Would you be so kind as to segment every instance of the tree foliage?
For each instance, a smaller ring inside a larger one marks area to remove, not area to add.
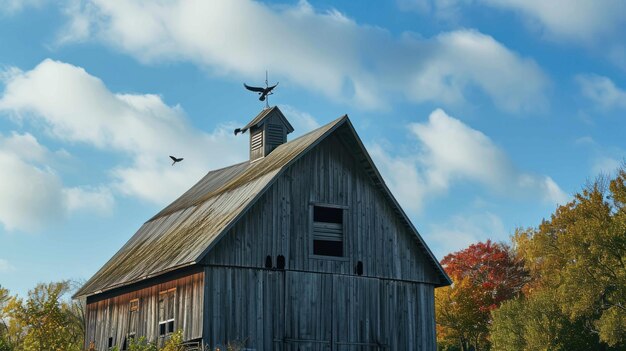
[[[571,321],[585,320],[589,331],[598,335],[600,340],[611,346],[626,347],[626,187],[626,171],[622,168],[614,179],[600,178],[575,195],[571,202],[558,208],[549,221],[544,221],[537,229],[519,233],[514,239],[524,253],[527,265],[535,278],[535,288],[541,290],[549,290],[554,292],[556,302],[563,312]]]
[[[71,284],[67,281],[38,285],[28,293],[28,297],[24,300],[15,296],[6,299],[3,308],[4,337],[6,350],[33,351],[65,351],[82,350],[84,333],[84,317],[82,303],[63,298],[70,290]]]
[[[567,204],[559,207],[549,220],[545,220],[536,228],[517,232],[512,240],[531,274],[532,280],[524,291],[524,297],[503,304],[499,310],[493,312],[493,322],[490,329],[490,337],[496,350],[605,350],[626,348],[626,269],[625,265],[626,245],[626,171],[623,167],[612,180],[602,177],[588,185]]]
[[[518,294],[528,279],[528,275],[522,262],[518,260],[509,248],[503,244],[488,242],[475,244],[464,250],[447,255],[441,262],[446,271],[454,282],[453,286],[437,289],[435,297],[438,339],[441,345],[448,346],[457,345],[464,350],[471,348],[478,349],[488,348],[488,327],[491,320],[490,312],[498,307],[504,301]]]
[[[574,351],[598,350],[598,337],[584,328],[584,320],[580,319],[572,321],[562,311],[560,307],[556,302],[556,298],[552,290],[542,290],[526,298],[522,296],[503,303],[500,308],[492,312],[493,322],[490,327],[490,337],[491,345],[494,350],[510,351],[533,350]]]

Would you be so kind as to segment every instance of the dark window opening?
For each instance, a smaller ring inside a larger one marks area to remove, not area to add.
[[[358,261],[355,270],[357,275],[361,276],[363,273],[363,265],[362,261]]]
[[[269,268],[268,269],[273,267],[272,262],[272,258],[269,254],[268,256],[266,256],[265,264],[265,268]]]
[[[313,243],[313,254],[320,256],[344,257],[343,231],[344,209],[335,207],[313,206],[313,223],[312,227]]]
[[[286,269],[285,268],[285,257],[282,255],[278,255],[277,260],[277,269],[282,270]]]
[[[314,206],[314,211],[313,220],[316,222],[320,222],[342,224],[343,222],[343,209],[339,208],[326,207],[318,206]]]
[[[112,348],[113,346],[113,337],[109,337],[108,342],[108,348]]]
[[[315,255],[330,256],[343,257],[343,243],[340,241],[318,240],[314,240],[313,249]]]

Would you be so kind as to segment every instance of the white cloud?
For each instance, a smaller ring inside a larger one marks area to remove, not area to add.
[[[289,105],[280,105],[279,107],[283,113],[287,116],[294,129],[294,133],[290,135],[290,139],[295,138],[319,127],[320,125],[316,118],[306,112],[301,111]]]
[[[113,203],[112,195],[105,190],[93,191],[89,189],[71,188],[64,187],[60,177],[46,164],[52,162],[51,159],[60,155],[50,151],[39,143],[30,133],[22,134],[14,133],[8,137],[0,136],[0,167],[3,171],[0,183],[0,222],[8,230],[36,231],[55,223],[77,210],[88,210],[99,213],[108,213],[112,207]]]
[[[0,0],[0,13],[9,14],[14,14],[28,7],[40,7],[44,5],[48,0]]]
[[[6,259],[1,259],[0,257],[0,273],[12,271],[15,269]]]
[[[507,231],[500,217],[488,211],[483,212],[466,213],[454,215],[438,224],[433,224],[428,227],[426,240],[428,241],[437,257],[441,260],[446,254],[460,250],[467,247],[472,244],[490,239],[498,241],[507,239]]]
[[[618,159],[607,156],[597,156],[593,161],[592,167],[592,171],[594,175],[606,174],[610,175],[614,173],[623,163],[623,161],[619,161]]]
[[[91,6],[89,3],[81,0],[65,0],[65,2],[60,9],[67,19],[67,21],[57,34],[56,39],[56,44],[62,44],[70,42],[80,42],[88,39],[91,33],[91,26],[92,24],[90,20]]]
[[[542,38],[553,42],[574,44],[588,49],[605,58],[622,69],[626,71],[626,45],[623,40],[623,34],[626,30],[626,2],[618,0],[474,0],[397,0],[400,9],[410,11],[416,11],[446,22],[457,24],[462,22],[464,12],[470,6],[478,6],[489,7],[518,14],[528,29]]]
[[[121,193],[161,204],[172,200],[186,190],[209,170],[242,161],[246,158],[247,139],[234,136],[229,126],[221,126],[211,133],[205,133],[192,128],[180,107],[166,105],[159,96],[148,94],[116,94],[108,90],[101,80],[89,74],[80,67],[47,59],[33,69],[14,76],[7,81],[4,94],[0,100],[0,111],[10,114],[14,119],[32,121],[44,126],[46,132],[58,140],[73,145],[77,143],[94,147],[103,152],[117,152],[131,159],[129,164],[120,164],[111,171],[113,182],[112,187]],[[49,203],[64,195],[70,208],[74,208],[76,203],[88,201],[93,209],[107,208],[110,195],[98,185],[87,186],[58,191],[50,196]],[[58,177],[44,170],[39,170],[39,177],[45,179],[50,189],[60,189]],[[184,161],[172,168],[168,155],[184,157]]]
[[[449,116],[440,108],[431,113],[427,122],[410,124],[409,129],[418,143],[412,156],[392,155],[379,145],[372,146],[371,153],[393,191],[403,206],[418,212],[427,197],[446,193],[455,182],[464,181],[476,182],[498,193],[514,197],[533,196],[550,203],[565,203],[568,197],[550,177],[537,175],[518,170],[503,151],[488,137],[479,131],[471,128],[459,120]]]
[[[530,21],[530,25],[541,30],[550,39],[569,41],[589,44],[603,36],[616,34],[626,23],[626,3],[620,0],[579,0],[575,1],[563,0],[553,0],[549,1],[539,0],[477,0],[491,6],[520,12]]]
[[[607,110],[617,108],[626,109],[626,91],[616,86],[610,78],[593,74],[582,74],[575,77],[580,87],[582,95],[596,104],[601,108]]]
[[[530,29],[538,32],[546,38],[552,40],[565,41],[586,44],[590,44],[603,37],[618,35],[626,23],[626,3],[620,0],[552,0],[548,1],[542,0],[398,0],[399,9],[417,11],[423,13],[435,15],[438,19],[447,20],[457,20],[461,15],[464,6],[481,5],[519,13],[523,18]]]
[[[116,2],[100,0],[90,0],[87,5],[72,8],[68,13],[80,23],[81,31],[145,62],[190,61],[217,74],[226,74],[248,79],[258,78],[260,72],[269,69],[275,77],[286,80],[336,99],[351,102],[362,108],[384,108],[392,97],[398,95],[413,101],[432,101],[450,104],[464,102],[468,90],[480,90],[502,109],[512,111],[535,107],[545,101],[542,96],[548,81],[540,68],[531,60],[520,56],[489,36],[470,30],[461,30],[447,33],[428,39],[408,32],[395,39],[387,30],[357,23],[337,11],[317,12],[306,0],[293,5],[275,7],[248,0],[205,1],[201,0],[163,2],[135,1]]]

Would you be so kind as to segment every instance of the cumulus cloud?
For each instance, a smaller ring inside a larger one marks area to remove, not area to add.
[[[626,46],[623,42],[623,34],[626,29],[626,2],[619,0],[579,0],[575,1],[565,0],[409,0],[397,0],[400,9],[415,11],[449,22],[462,22],[463,12],[469,6],[477,5],[517,13],[529,29],[543,38],[550,41],[577,45],[594,50],[620,68],[626,70]]]
[[[539,0],[478,0],[490,6],[517,11],[524,15],[531,22],[530,24],[535,27],[539,26],[545,35],[552,39],[586,43],[590,43],[602,36],[613,35],[626,25],[626,3],[620,0],[580,0],[576,1],[560,0],[545,1]]]
[[[382,145],[374,145],[371,150],[372,156],[380,167],[392,190],[396,194],[403,205],[415,211],[419,211],[427,197],[446,193],[455,182],[464,181],[476,182],[497,193],[510,195],[515,197],[524,196],[534,196],[551,203],[564,203],[568,197],[549,176],[543,176],[521,171],[515,167],[506,154],[485,134],[468,126],[459,120],[448,115],[440,108],[431,113],[427,122],[410,124],[409,129],[417,142],[414,153],[407,155],[391,155]]]
[[[102,214],[109,213],[113,205],[113,198],[110,192],[105,189],[93,191],[93,189],[64,186],[60,177],[47,164],[50,159],[63,155],[63,151],[53,153],[39,143],[32,135],[27,133],[23,134],[14,133],[9,136],[0,136],[0,167],[3,171],[2,183],[0,181],[0,222],[8,230],[36,231],[55,223],[78,210],[86,210]]]
[[[123,194],[136,197],[159,204],[164,204],[182,193],[210,169],[242,161],[246,156],[247,139],[234,137],[231,126],[221,126],[211,133],[200,132],[191,126],[180,107],[166,105],[159,96],[150,94],[117,94],[109,91],[102,81],[79,67],[49,59],[43,61],[32,70],[15,74],[7,81],[4,94],[0,100],[0,112],[9,113],[14,119],[31,121],[43,126],[49,135],[63,143],[87,145],[103,152],[114,152],[129,157],[129,164],[120,164],[111,170],[112,182],[109,186]],[[97,184],[90,187],[73,189],[64,192],[69,208],[76,208],[78,203],[89,202],[96,208],[107,207],[107,191]],[[53,203],[61,194],[58,177],[44,169],[29,169],[42,180],[42,188],[58,189],[58,193],[51,194],[47,204]],[[183,156],[186,160],[171,168],[168,155]]]
[[[539,0],[398,0],[399,7],[404,10],[413,10],[434,15],[441,19],[457,19],[460,15],[464,6],[475,5],[481,5],[519,13],[531,29],[539,32],[548,39],[589,44],[600,37],[618,34],[626,23],[626,4],[620,0],[579,0],[575,1],[563,0],[553,0],[549,1]]]
[[[616,86],[612,80],[603,76],[592,74],[577,75],[576,80],[581,90],[582,95],[593,102],[599,107],[603,109],[608,110],[617,108],[626,109],[626,91]]]
[[[467,247],[471,244],[489,239],[496,240],[505,240],[507,237],[507,231],[500,217],[488,211],[483,212],[466,213],[454,215],[439,223],[428,226],[427,235],[426,239],[433,249],[437,257],[441,259],[446,254],[460,250]]]
[[[308,113],[297,109],[292,106],[288,105],[280,105],[279,107],[283,113],[287,116],[290,122],[294,128],[293,134],[290,134],[290,138],[295,138],[321,126],[315,117]]]
[[[100,0],[89,0],[87,4],[69,9],[70,23],[79,23],[81,31],[145,62],[182,61],[192,62],[216,74],[228,74],[252,79],[268,68],[275,76],[339,100],[350,102],[362,108],[384,108],[392,96],[398,95],[413,101],[433,101],[450,104],[464,102],[467,91],[480,91],[502,109],[516,111],[541,105],[548,80],[535,62],[508,49],[490,36],[471,30],[461,30],[426,38],[410,33],[395,37],[385,29],[359,24],[335,10],[319,13],[307,1],[275,7],[249,0],[204,1],[200,0],[163,2],[135,1],[116,2]],[[525,84],[510,84],[521,81]]]

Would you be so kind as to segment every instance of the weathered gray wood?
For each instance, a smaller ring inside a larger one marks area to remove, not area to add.
[[[330,136],[287,170],[257,202],[243,219],[238,222],[224,238],[207,256],[205,264],[264,268],[266,256],[270,255],[275,263],[278,255],[284,255],[289,269],[320,272],[352,274],[358,261],[363,261],[365,275],[371,277],[392,278],[437,284],[441,282],[435,267],[429,261],[429,256],[416,246],[414,234],[398,218],[393,208],[350,152],[337,137]],[[346,216],[344,249],[346,253],[344,262],[313,258],[310,238],[310,210],[313,203],[335,204],[346,207]]]
[[[337,274],[288,271],[277,271],[253,268],[216,266],[206,268],[208,292],[204,318],[205,342],[212,347],[225,345],[229,342],[244,341],[245,347],[261,350],[434,350],[436,345],[434,319],[434,286],[429,284]]]
[[[85,342],[87,347],[92,340],[94,342],[97,350],[107,350],[109,337],[113,338],[114,344],[121,348],[128,331],[129,305],[131,300],[139,298],[137,337],[145,336],[149,341],[158,341],[158,298],[159,292],[175,288],[176,292],[175,321],[175,330],[182,329],[185,340],[201,338],[203,329],[202,321],[202,315],[204,303],[204,272],[194,274],[169,281],[161,282],[155,285],[90,303],[88,303],[86,311],[86,335]]]

